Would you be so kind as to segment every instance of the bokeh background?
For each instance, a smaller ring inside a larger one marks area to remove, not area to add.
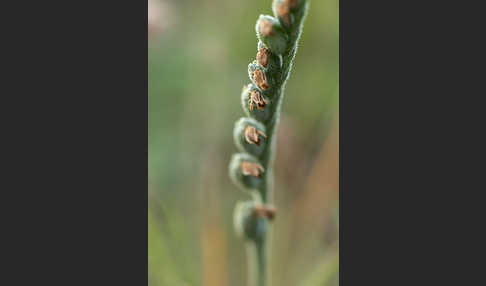
[[[229,181],[227,168],[231,156],[236,150],[233,143],[232,131],[235,121],[244,115],[240,103],[241,88],[248,83],[247,64],[255,59],[257,42],[254,30],[255,22],[260,14],[272,14],[270,0],[148,0],[149,14],[148,86],[149,104],[148,155],[149,159],[148,262],[149,286],[246,286],[246,262],[244,244],[234,234],[232,222],[234,207],[237,201],[250,199]],[[338,66],[339,62],[338,19],[338,0],[313,0],[302,35],[293,71],[287,84],[278,136],[275,176],[275,202],[278,212],[274,225],[272,257],[273,286],[338,285],[338,205],[339,177]]]

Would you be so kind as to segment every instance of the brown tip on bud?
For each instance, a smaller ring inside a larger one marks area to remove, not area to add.
[[[262,132],[256,129],[255,127],[251,126],[247,126],[245,130],[245,137],[246,141],[250,144],[255,144],[259,146],[261,142],[259,135],[260,135],[265,138],[266,138],[266,135]]]
[[[288,6],[289,8],[293,9],[297,7],[298,5],[298,0],[286,0],[284,1]]]
[[[263,71],[259,69],[258,69],[253,72],[253,79],[257,86],[261,88],[263,90],[265,90],[269,88],[266,77]]]
[[[269,50],[265,48],[260,48],[259,50],[258,48],[257,59],[257,63],[262,66],[266,68],[268,66],[269,56]]]
[[[250,91],[249,106],[250,111],[253,111],[255,105],[257,106],[258,110],[263,110],[268,102],[257,90]]]
[[[258,217],[265,217],[270,220],[272,220],[275,218],[276,212],[276,208],[269,206],[268,206],[261,205],[254,208],[254,215]]]
[[[262,19],[259,24],[259,28],[261,33],[265,36],[272,36],[274,33],[273,27],[273,23],[270,21],[266,19]]]
[[[285,24],[285,25],[289,26],[290,24],[290,14],[289,16],[290,10],[289,5],[290,5],[289,1],[285,1],[283,2],[278,2],[276,8],[277,16],[282,19]]]
[[[241,168],[243,175],[247,176],[250,175],[256,177],[261,177],[261,175],[264,171],[264,169],[260,164],[256,163],[246,162],[246,161],[241,163]]]

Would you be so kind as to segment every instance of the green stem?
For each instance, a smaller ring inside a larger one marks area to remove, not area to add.
[[[280,111],[283,100],[285,85],[290,73],[297,49],[297,44],[301,34],[303,22],[307,12],[308,7],[306,7],[297,24],[290,30],[289,47],[286,52],[282,57],[283,61],[282,72],[277,84],[279,87],[275,93],[276,103],[271,105],[273,115],[266,127],[267,129],[268,143],[260,159],[263,167],[265,168],[265,180],[260,190],[261,197],[263,204],[272,204],[273,200],[274,183],[273,168],[276,150],[276,138],[277,130],[280,118]],[[270,262],[270,257],[269,253],[271,248],[271,225],[267,224],[264,232],[262,241],[255,242],[256,248],[256,258],[258,266],[258,286],[270,285],[268,282],[271,276],[268,273]]]
[[[267,255],[266,251],[267,249],[265,246],[266,243],[264,239],[263,241],[259,242],[256,243],[256,250],[258,258],[258,265],[259,273],[258,282],[258,286],[262,286],[266,285],[266,280],[268,276],[266,266],[267,268],[266,261]]]
[[[264,239],[251,241],[247,242],[246,248],[247,252],[248,270],[248,286],[264,286],[269,284],[267,284],[269,277],[267,267],[268,247],[266,247],[266,236]],[[267,222],[262,217],[259,222],[262,226],[267,227]]]
[[[273,96],[276,100],[276,104],[270,105],[272,117],[266,126],[268,143],[260,159],[263,167],[265,168],[265,181],[260,190],[262,197],[262,202],[266,204],[273,202],[273,165],[276,149],[276,133],[280,117],[280,112],[284,94],[285,85],[290,73],[297,50],[297,46],[301,33],[303,24],[308,8],[308,3],[306,3],[306,7],[301,11],[303,11],[298,20],[297,24],[292,27],[289,33],[288,47],[286,51],[282,56],[283,63],[282,66],[282,72],[277,80],[278,89]]]
[[[247,263],[248,261],[247,268],[248,273],[247,277],[248,281],[247,279],[248,286],[255,286],[256,284],[257,277],[259,277],[259,268],[257,264],[254,262],[258,260],[258,255],[257,255],[255,243],[251,241],[246,243]]]

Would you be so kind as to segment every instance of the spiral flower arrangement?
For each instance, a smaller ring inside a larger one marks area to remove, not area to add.
[[[295,56],[305,17],[308,12],[309,0],[273,0],[273,9],[274,17],[261,14],[255,26],[258,42],[256,60],[249,64],[248,72],[251,83],[245,86],[242,91],[241,98],[243,108],[248,117],[241,118],[235,123],[234,134],[235,144],[240,152],[232,156],[229,169],[232,180],[239,188],[251,195],[252,200],[238,203],[235,210],[234,221],[236,233],[246,240],[247,249],[249,278],[248,284],[262,286],[269,285],[270,275],[267,274],[270,229],[269,222],[274,219],[277,210],[272,206],[273,184],[273,175],[272,170],[276,147],[276,131],[279,121],[281,104],[283,99],[285,84],[289,76]]]

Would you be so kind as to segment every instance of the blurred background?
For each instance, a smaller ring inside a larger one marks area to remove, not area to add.
[[[246,286],[246,261],[244,243],[235,236],[232,223],[234,207],[237,201],[248,200],[249,196],[237,189],[228,179],[228,165],[231,155],[236,151],[232,135],[234,122],[244,115],[240,102],[242,86],[248,83],[247,65],[256,58],[257,42],[254,30],[255,22],[260,14],[272,14],[270,0],[149,0],[148,92],[149,102],[148,155],[149,159],[148,264],[149,286]],[[318,285],[338,285],[338,205],[339,177],[338,66],[339,62],[338,41],[338,0],[313,0],[305,24],[294,67],[287,84],[278,136],[275,172],[275,204],[278,210],[274,226],[272,256],[273,286]]]

